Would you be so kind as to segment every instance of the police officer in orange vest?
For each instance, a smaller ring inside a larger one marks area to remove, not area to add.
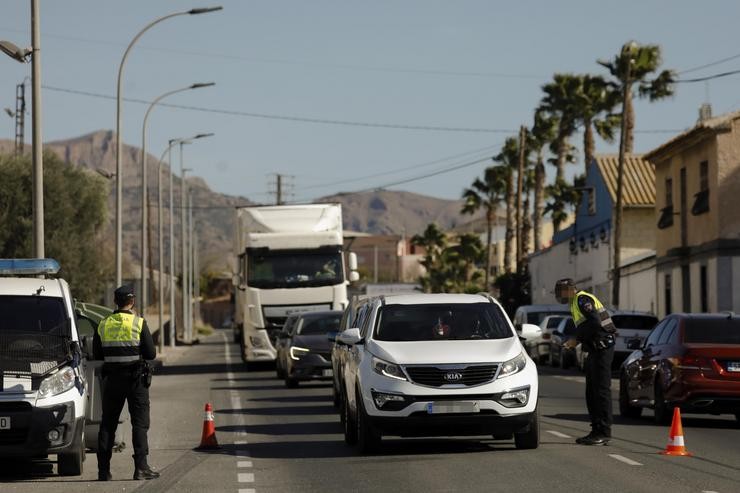
[[[614,356],[615,328],[609,314],[601,303],[594,295],[584,291],[577,291],[574,279],[562,279],[556,282],[555,295],[560,303],[569,304],[571,313],[577,329],[577,338],[566,341],[564,347],[573,348],[580,342],[583,348],[588,354],[585,362],[586,382],[586,400],[592,431],[587,435],[577,439],[576,443],[584,445],[606,445],[611,438],[612,412],[611,385],[611,367]]]
[[[156,356],[153,340],[146,322],[133,311],[135,300],[133,289],[129,286],[121,286],[115,290],[114,297],[117,308],[113,313],[101,321],[94,336],[93,349],[95,358],[104,360],[102,368],[102,417],[98,438],[98,479],[102,481],[111,481],[110,464],[115,435],[123,405],[127,401],[131,419],[135,469],[133,480],[156,479],[160,474],[149,466],[147,461],[148,451],[147,433],[150,425],[150,416],[149,387],[151,383],[151,370],[146,360],[153,360]]]

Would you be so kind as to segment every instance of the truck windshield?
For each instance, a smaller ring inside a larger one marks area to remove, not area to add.
[[[284,251],[248,252],[247,283],[250,287],[267,289],[309,287],[336,285],[344,281],[341,252],[318,252],[287,250]]]
[[[501,310],[493,303],[468,303],[466,304],[431,304],[409,305],[387,305],[381,308],[374,339],[387,341],[472,340],[502,339],[512,337],[513,333]]]

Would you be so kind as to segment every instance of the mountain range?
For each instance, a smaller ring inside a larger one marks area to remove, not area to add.
[[[410,236],[421,232],[430,222],[436,222],[442,229],[450,229],[470,220],[470,216],[461,216],[462,201],[437,198],[403,191],[378,190],[358,193],[340,193],[320,198],[316,202],[337,202],[342,204],[344,229],[373,234],[403,234]],[[211,270],[230,270],[233,240],[233,207],[252,204],[249,198],[224,194],[212,190],[201,177],[187,177],[187,184],[193,198],[193,213],[202,267]],[[123,197],[124,275],[136,275],[141,255],[140,241],[141,219],[141,189],[142,179],[140,158],[141,148],[124,144],[122,166],[124,173]],[[47,143],[44,148],[55,153],[66,162],[112,178],[115,172],[115,133],[108,130],[100,130],[83,136]],[[148,181],[152,251],[156,251],[157,239],[157,157],[148,154]],[[104,234],[114,237],[115,197],[115,180],[111,179],[108,206],[109,223]],[[179,215],[180,179],[177,175],[173,178],[175,210],[175,236],[179,237],[180,220]],[[163,163],[163,205],[167,208],[169,167]],[[13,153],[13,141],[0,139],[0,153]],[[167,236],[166,230],[168,209],[164,209],[165,245]],[[156,269],[156,254],[153,260]]]

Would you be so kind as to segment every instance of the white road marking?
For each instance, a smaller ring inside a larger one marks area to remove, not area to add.
[[[256,490],[253,488],[242,488],[238,490],[238,493],[256,493]]]
[[[702,493],[718,493],[718,492],[710,490],[703,490]]]
[[[618,454],[609,454],[609,456],[617,460],[632,466],[642,466],[643,464]]]
[[[238,482],[243,483],[245,483],[250,482],[248,483],[254,482],[254,474],[252,473],[238,473]]]
[[[235,440],[234,443],[234,445],[246,445],[247,443],[247,441],[243,440]]]
[[[237,463],[237,467],[242,468],[248,468],[253,466],[252,461],[238,461]]]
[[[562,438],[574,438],[571,436],[557,431],[551,430],[546,430],[546,432],[551,434],[557,437]]]

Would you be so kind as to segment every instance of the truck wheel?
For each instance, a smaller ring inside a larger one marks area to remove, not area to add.
[[[377,451],[380,446],[382,438],[381,434],[371,423],[365,410],[362,397],[358,388],[357,390],[357,416],[356,420],[357,424],[357,441],[358,447],[361,453],[371,453]]]
[[[532,415],[527,431],[520,433],[515,433],[514,436],[515,445],[517,449],[536,449],[539,445],[539,430],[538,411],[536,408]]]
[[[626,375],[622,374],[620,378],[619,397],[619,408],[621,417],[634,418],[639,418],[642,413],[642,408],[631,405],[629,401],[628,390],[628,384],[626,380]]]
[[[57,464],[58,474],[61,476],[78,476],[82,474],[83,470],[83,463],[85,459],[84,426],[81,426],[82,430],[78,434],[73,446],[72,447],[74,451],[58,454],[57,459]]]

